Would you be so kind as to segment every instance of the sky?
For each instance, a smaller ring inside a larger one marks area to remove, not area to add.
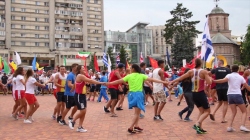
[[[166,20],[172,18],[170,11],[174,9],[177,5],[177,3],[182,3],[184,7],[188,8],[193,14],[192,20],[198,20],[201,22],[195,27],[202,32],[205,24],[206,19],[205,15],[211,12],[211,11],[215,6],[214,0],[104,0],[104,30],[119,31],[124,32],[134,25],[139,22],[143,22],[150,23],[149,26],[165,25]],[[232,30],[232,35],[240,36],[245,34],[247,29],[247,25],[250,24],[250,0],[220,0],[218,4],[220,8],[224,9],[224,12],[229,13],[229,29]],[[198,41],[201,41],[201,36],[200,34],[196,40],[198,46]]]

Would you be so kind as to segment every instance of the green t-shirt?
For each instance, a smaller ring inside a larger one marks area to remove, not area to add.
[[[124,77],[123,79],[126,83],[127,81],[129,85],[129,91],[133,92],[142,91],[143,91],[143,83],[148,77],[146,75],[138,73],[133,73],[131,74],[130,74]]]

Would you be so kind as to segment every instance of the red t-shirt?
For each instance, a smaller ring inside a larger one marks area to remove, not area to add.
[[[211,89],[215,87],[216,85],[217,84],[213,82],[211,85]],[[212,79],[215,80],[216,79],[214,74],[213,76],[212,74]]]
[[[113,82],[114,81],[119,80],[119,79],[115,74],[116,71],[112,71],[110,74],[109,78],[109,82]],[[110,88],[117,89],[118,91],[119,84],[115,85],[109,85],[108,88]],[[118,71],[117,70],[117,72],[118,72]]]
[[[168,73],[164,72],[164,78],[168,78],[169,77]]]

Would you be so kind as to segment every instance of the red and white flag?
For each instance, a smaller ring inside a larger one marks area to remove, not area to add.
[[[140,59],[140,63],[144,62],[144,59],[141,51]]]

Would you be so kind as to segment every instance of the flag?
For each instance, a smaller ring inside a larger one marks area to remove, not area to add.
[[[130,69],[130,66],[127,60],[126,63],[126,68],[129,69]]]
[[[153,68],[158,68],[158,64],[156,60],[150,57],[149,58],[150,63]]]
[[[195,61],[196,59],[201,57],[201,53],[202,52],[198,53],[198,55],[193,58],[190,63],[191,64],[195,64]]]
[[[63,66],[66,66],[66,57],[64,56],[63,62]]]
[[[2,62],[2,57],[0,55],[0,69],[1,71],[3,67]]]
[[[39,71],[43,70],[44,67],[39,67],[39,65],[36,61],[36,69]]]
[[[141,51],[140,59],[140,63],[144,62],[143,56]]]
[[[218,61],[216,53],[214,56],[215,57],[214,60],[214,68],[217,68],[218,66]]]
[[[78,52],[78,55],[77,53],[76,58],[81,59],[85,59],[92,53],[88,52]]]
[[[108,67],[108,62],[107,57],[105,51],[103,54],[103,59],[102,60],[105,66]]]
[[[32,68],[33,70],[37,70],[36,63],[36,55],[35,55],[32,62]]]
[[[94,53],[94,65],[95,71],[99,71],[98,72],[100,71],[99,68],[96,56],[95,55]]]
[[[111,65],[112,67],[111,61],[109,55],[108,56],[108,71],[110,74],[111,70]]]
[[[117,54],[116,60],[117,66],[120,62],[120,57],[118,53]]]
[[[16,57],[16,65],[20,65],[21,64],[21,60],[20,55],[16,52],[15,51]]]
[[[170,56],[168,51],[168,47],[166,50],[166,62],[167,62],[169,69],[171,65],[170,62]]]
[[[3,59],[4,65],[4,71],[7,75],[8,74],[10,73],[10,69],[8,64],[5,59],[4,61]]]
[[[208,62],[210,60],[214,53],[214,48],[213,50],[212,42],[209,31],[208,18],[207,16],[207,18],[204,29],[202,40],[201,55],[201,59],[205,61],[206,62]]]

